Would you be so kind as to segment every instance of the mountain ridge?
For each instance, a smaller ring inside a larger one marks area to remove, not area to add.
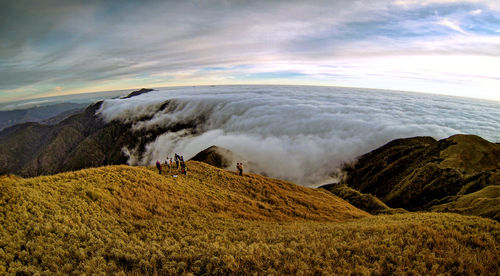
[[[126,164],[128,157],[122,150],[125,146],[142,150],[151,138],[151,133],[131,133],[130,124],[114,121],[105,123],[97,113],[102,104],[102,100],[87,107],[83,112],[71,116],[59,122],[55,125],[48,125],[37,123],[26,123],[9,127],[0,132],[0,174],[13,173],[23,176],[30,177],[80,169],[84,168],[115,164]],[[132,97],[137,95],[134,91],[128,95]]]
[[[438,141],[430,137],[418,137],[394,140],[381,147],[359,157],[355,164],[345,167],[346,177],[344,184],[361,192],[371,194],[380,199],[390,207],[407,209],[411,211],[428,210],[433,206],[449,203],[464,195],[480,191],[486,187],[500,184],[500,145],[486,141],[479,136],[458,134]],[[500,194],[484,193],[498,199]]]

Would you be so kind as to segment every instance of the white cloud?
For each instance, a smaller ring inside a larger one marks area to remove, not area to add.
[[[494,142],[500,141],[498,130],[500,123],[500,104],[455,98],[407,93],[385,92],[361,89],[297,86],[215,86],[217,87],[169,88],[128,99],[106,100],[99,113],[108,120],[116,119],[126,122],[133,122],[133,129],[146,131],[167,128],[177,124],[186,124],[194,120],[197,132],[193,135],[188,131],[164,133],[146,147],[144,155],[136,156],[134,152],[129,152],[133,157],[128,161],[132,164],[151,164],[176,152],[190,158],[200,151],[214,144],[231,150],[244,158],[250,171],[290,180],[306,185],[313,185],[332,181],[331,173],[336,171],[344,162],[352,161],[358,156],[397,138],[424,135],[442,138],[458,133],[478,134]],[[169,99],[172,104],[164,111],[158,111],[159,106]],[[147,120],[140,120],[145,116],[153,117]]]
[[[391,3],[396,5],[406,7],[404,8],[409,8],[416,5],[423,6],[433,5],[438,4],[472,4],[480,6],[483,5],[493,10],[500,10],[500,2],[496,0],[396,0]]]
[[[446,18],[442,20],[437,22],[438,25],[441,25],[449,28],[463,34],[467,34],[466,33],[459,25],[459,23],[454,22]]]
[[[482,11],[481,9],[478,9],[471,11],[470,14],[475,15],[479,15],[483,12]]]

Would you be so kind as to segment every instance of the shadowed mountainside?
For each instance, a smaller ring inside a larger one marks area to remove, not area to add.
[[[427,210],[431,207],[452,202],[465,195],[480,191],[486,187],[500,184],[500,145],[486,141],[480,137],[472,135],[456,135],[437,141],[430,137],[419,137],[395,140],[375,150],[360,157],[354,166],[345,168],[347,175],[345,184],[363,193],[369,193],[379,198],[390,207],[412,210]],[[487,194],[493,198],[498,198],[499,193],[480,193]],[[452,210],[459,212],[456,208]]]
[[[54,125],[48,125],[37,123],[25,123],[7,128],[0,132],[0,174],[12,173],[28,177],[98,166],[114,164],[125,164],[128,158],[122,150],[125,147],[134,149],[139,152],[143,151],[146,145],[157,137],[165,129],[156,129],[145,131],[131,132],[130,123],[123,123],[116,121],[105,123],[96,113],[103,102],[97,102],[78,114],[69,117]],[[150,91],[146,89],[132,92],[129,97]],[[189,130],[190,124],[172,127],[181,129],[185,128]],[[171,102],[166,102],[159,108],[168,108]]]
[[[29,123],[13,126],[0,132],[0,173],[13,173],[25,176],[33,176],[108,164],[126,163],[126,157],[121,154],[121,147],[125,141],[115,138],[120,137],[125,140],[128,138],[116,134],[126,133],[126,127],[118,124],[111,124],[105,125],[100,119],[95,116],[95,111],[99,108],[100,102],[87,108],[84,112],[72,116],[53,126],[36,123]]]
[[[198,274],[381,274],[495,274],[498,263],[497,249],[500,243],[499,224],[487,219],[449,214],[427,214],[423,213],[373,217],[324,190],[306,188],[288,182],[251,174],[242,177],[200,162],[188,161],[189,175],[158,174],[153,167],[110,166],[26,179],[14,176],[0,176],[0,274],[171,274],[178,275],[191,273]]]
[[[59,103],[61,104],[56,104],[38,107],[34,107],[25,109],[6,111],[0,111],[0,130],[14,125],[23,123],[28,122],[42,122],[46,124],[52,124],[56,123],[69,116],[77,113],[82,111],[87,105],[86,104],[68,103]]]
[[[490,185],[476,192],[468,194],[456,196],[451,199],[449,203],[442,204],[430,207],[432,211],[447,212],[452,212],[470,215],[477,215],[494,219],[500,222],[500,185]]]
[[[408,211],[400,208],[396,209],[389,207],[378,198],[370,194],[364,194],[344,184],[329,184],[318,187],[328,191],[345,200],[354,206],[369,213],[374,215],[383,214],[389,214],[404,213]]]
[[[234,153],[227,149],[220,147],[212,146],[200,152],[190,159],[190,160],[202,162],[206,163],[219,168],[227,168],[233,165],[234,161],[237,157]]]

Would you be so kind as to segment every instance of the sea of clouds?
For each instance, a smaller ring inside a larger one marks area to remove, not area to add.
[[[118,120],[129,123],[134,131],[164,129],[181,124],[194,123],[193,129],[164,133],[148,144],[144,153],[139,156],[133,149],[123,149],[129,156],[130,165],[149,165],[177,152],[188,159],[209,146],[215,145],[229,149],[241,157],[246,164],[246,170],[296,182],[308,186],[330,183],[339,177],[338,171],[344,163],[355,161],[356,157],[372,150],[396,138],[419,136],[431,136],[439,140],[458,133],[475,134],[493,142],[500,142],[500,103],[494,102],[434,95],[364,89],[298,86],[208,86],[200,87],[164,88],[132,98],[106,100],[98,112],[106,121]],[[169,100],[168,108],[159,108]]]

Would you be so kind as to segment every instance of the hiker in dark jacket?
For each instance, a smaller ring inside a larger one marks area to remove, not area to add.
[[[241,163],[237,163],[237,164],[236,166],[239,172],[239,175],[242,176],[243,174],[243,164]]]
[[[181,164],[181,173],[185,175],[187,175],[187,168],[185,163],[181,158],[180,166]]]
[[[156,161],[156,166],[159,171],[159,174],[161,174],[162,170],[161,164],[159,160]]]
[[[179,156],[176,152],[174,157],[176,164],[176,168],[179,169],[179,163],[180,159],[179,161]]]

